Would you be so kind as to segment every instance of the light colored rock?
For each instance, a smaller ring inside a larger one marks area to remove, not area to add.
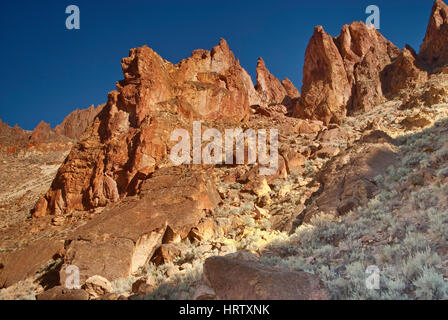
[[[97,298],[104,295],[112,292],[113,288],[110,282],[105,278],[98,275],[94,275],[94,276],[88,278],[85,283],[84,286],[84,290],[88,293],[90,297],[95,298]]]

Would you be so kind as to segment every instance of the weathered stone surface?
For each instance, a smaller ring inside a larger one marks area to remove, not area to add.
[[[448,63],[448,7],[442,0],[436,0],[433,6],[429,22],[424,40],[420,48],[419,59],[428,67],[432,69],[443,66]]]
[[[350,95],[350,88],[349,83],[342,58],[332,37],[326,33],[322,27],[317,26],[306,50],[303,74],[303,80],[302,95],[295,107],[294,114],[299,117],[312,119],[321,120],[326,124],[333,122],[340,123],[346,114],[346,108]]]
[[[51,128],[49,124],[44,122],[45,121],[41,121],[38,125],[33,131],[30,137],[30,143],[34,145],[36,145],[47,142],[51,142],[64,141],[67,140],[62,136],[54,132]]]
[[[366,111],[378,104],[384,102],[384,100],[381,83],[380,72],[397,56],[399,52],[398,48],[385,38],[372,26],[368,26],[362,22],[353,22],[352,24],[343,26],[339,37],[335,39],[341,54],[351,89],[351,98],[347,106],[348,113],[352,114]]]
[[[132,284],[132,292],[138,295],[143,296],[149,293],[154,290],[155,287],[153,281],[150,279],[145,278],[141,278]]]
[[[97,114],[101,111],[104,105],[99,105],[96,109],[93,105],[88,108],[80,110],[78,109],[72,112],[64,119],[62,123],[58,125],[54,128],[54,132],[58,134],[63,135],[69,138],[74,140],[78,140],[84,132],[88,126],[92,123]]]
[[[426,72],[420,67],[414,50],[410,47],[406,46],[395,60],[383,70],[381,75],[383,91],[385,95],[389,98],[399,94],[401,90],[407,89],[414,90],[427,81],[428,77]]]
[[[319,175],[319,181],[323,187],[320,191],[315,200],[309,205],[304,214],[303,222],[309,222],[313,216],[323,213],[336,217],[347,213],[351,210],[367,202],[377,191],[377,186],[373,178],[384,173],[389,166],[394,164],[397,160],[397,156],[395,152],[392,138],[386,141],[382,136],[372,132],[372,140],[365,136],[362,143],[342,153],[332,160],[324,167]]]
[[[288,78],[284,78],[281,82],[286,91],[287,95],[291,98],[296,98],[300,97],[300,92]]]
[[[38,295],[37,295],[36,299],[39,300],[88,300],[89,298],[89,294],[85,291],[81,289],[66,289],[65,287],[61,286],[56,286]]]
[[[149,174],[166,158],[170,147],[176,144],[169,141],[170,134],[177,127],[191,127],[190,120],[197,119],[238,123],[247,119],[249,115],[249,99],[255,99],[255,89],[251,87],[250,77],[241,67],[225,41],[221,40],[219,44],[210,51],[202,50],[194,51],[191,58],[183,60],[178,65],[172,65],[146,46],[131,50],[129,57],[122,60],[124,79],[117,84],[117,91],[110,92],[108,101],[61,167],[50,189],[45,197],[48,203],[47,213],[63,213],[89,209],[115,202],[122,196],[137,193],[139,184]]]
[[[381,82],[381,71],[398,55],[399,51],[391,42],[386,40],[373,26],[369,27],[362,22],[356,22],[343,26],[340,35],[334,39],[326,33],[321,26],[316,27],[306,51],[303,78],[302,96],[294,106],[294,115],[305,118],[322,120],[326,124],[332,122],[340,124],[347,114],[352,114],[363,112],[384,101]]]
[[[226,257],[211,257],[206,260],[204,266],[204,277],[209,286],[213,289],[216,294],[218,300],[323,300],[328,299],[328,293],[317,276],[304,272],[288,271],[272,268],[257,262],[237,259]]]
[[[197,288],[193,297],[193,300],[215,300],[216,296],[215,292],[208,286],[206,285],[202,285]]]
[[[416,115],[411,115],[406,117],[401,123],[406,129],[410,130],[418,128],[423,128],[433,123],[430,117],[426,115],[422,114],[414,114]]]
[[[181,247],[175,244],[162,244],[155,252],[151,260],[151,261],[157,265],[173,262],[175,258],[181,256],[182,251]]]
[[[352,90],[352,95],[351,100],[348,106],[348,114],[362,113],[368,111],[373,107],[386,101],[383,95],[382,86],[380,79],[381,72],[385,66],[391,61],[386,55],[379,54],[377,47],[372,46],[361,61],[355,65],[354,72],[354,84]]]
[[[105,278],[97,275],[93,276],[92,276],[87,279],[84,285],[84,290],[88,293],[90,297],[95,298],[97,298],[104,295],[112,292],[113,290],[111,283]]]
[[[7,123],[3,123],[0,119],[0,152],[10,155],[14,154],[20,149],[25,148],[29,141],[30,133],[24,130],[17,125],[11,128]]]
[[[177,234],[180,239],[185,239],[193,228],[199,225],[200,221],[205,218],[206,210],[215,208],[220,199],[219,195],[205,172],[185,171],[180,167],[161,169],[150,179],[143,182],[140,200],[128,200],[104,212],[76,231],[71,237],[72,241],[68,247],[60,274],[61,282],[66,278],[65,268],[69,265],[79,266],[81,282],[94,275],[102,276],[111,281],[131,275],[151,259],[156,249],[160,247],[168,225],[171,233]]]
[[[3,267],[0,270],[0,288],[8,287],[16,282],[24,280],[35,275],[40,271],[42,271],[43,266],[49,262],[53,261],[54,257],[64,251],[64,241],[55,239],[41,239],[43,240],[38,240],[23,248],[13,252],[0,254],[0,263]]]
[[[276,77],[271,74],[267,68],[263,59],[259,57],[257,64],[257,69],[256,67],[257,75],[257,82],[256,89],[259,95],[263,105],[277,104],[282,103],[285,98],[288,94],[285,87],[282,84]]]

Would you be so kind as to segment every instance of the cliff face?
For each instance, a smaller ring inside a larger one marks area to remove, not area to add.
[[[221,40],[219,44],[210,51],[202,50],[195,50],[191,57],[174,65],[164,60],[150,48],[144,47],[131,50],[129,57],[122,60],[124,79],[117,83],[117,90],[109,93],[108,101],[82,139],[73,149],[66,162],[60,169],[51,189],[43,201],[47,201],[46,211],[54,213],[70,212],[75,209],[82,210],[104,205],[118,200],[119,196],[135,193],[141,181],[157,167],[167,156],[170,134],[177,124],[185,124],[195,120],[200,120],[236,123],[247,121],[249,114],[249,106],[258,96],[247,73],[239,64],[225,41]],[[37,210],[34,215],[40,216],[47,213]]]
[[[424,40],[420,48],[419,57],[426,66],[432,69],[445,65],[448,61],[448,7],[442,0],[436,0],[433,6],[429,22]]]
[[[325,123],[341,123],[347,114],[353,114],[367,111],[374,106],[385,101],[382,90],[381,77],[382,70],[399,54],[399,50],[392,43],[388,41],[375,29],[367,26],[362,22],[355,22],[350,25],[343,26],[340,35],[334,39],[325,32],[322,27],[317,27],[310,41],[306,51],[303,78],[302,97],[295,106],[295,114],[300,117],[322,120]]]
[[[65,136],[73,140],[79,140],[81,136],[97,115],[102,109],[105,105],[101,105],[96,108],[92,104],[89,108],[80,110],[78,109],[69,114],[63,121],[63,122],[55,127],[54,130],[57,134]]]

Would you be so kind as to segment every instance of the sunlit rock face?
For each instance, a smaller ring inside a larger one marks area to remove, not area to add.
[[[419,57],[426,66],[432,69],[443,66],[448,63],[448,7],[442,0],[436,0],[433,6],[429,22],[424,40],[420,48]]]
[[[158,164],[167,157],[170,133],[177,125],[195,120],[215,121],[226,123],[239,123],[248,120],[250,104],[258,104],[258,95],[248,74],[239,64],[224,39],[219,44],[210,51],[204,50],[195,50],[190,58],[183,60],[176,65],[169,63],[148,47],[132,49],[128,57],[122,60],[124,79],[117,83],[117,90],[109,93],[108,102],[101,110],[61,167],[50,189],[36,210],[35,215],[43,216],[47,213],[62,213],[93,208],[117,201],[123,195],[135,194],[142,180],[155,169]],[[45,212],[38,212],[45,208]]]

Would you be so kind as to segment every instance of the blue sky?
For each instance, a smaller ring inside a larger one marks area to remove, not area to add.
[[[356,20],[366,21],[365,8],[373,3],[381,9],[381,33],[401,48],[408,43],[417,50],[423,40],[433,0],[329,0],[221,1],[207,0],[173,1],[129,0],[125,1],[105,0],[15,0],[2,0],[0,4],[0,29],[2,46],[0,52],[0,119],[11,125],[17,124],[31,131],[42,119],[54,127],[72,110],[106,102],[108,92],[115,89],[115,83],[122,78],[120,62],[122,57],[127,56],[130,48],[148,44],[164,58],[174,63],[188,57],[195,48],[210,49],[219,42],[219,38],[225,38],[242,65],[254,78],[257,58],[263,57],[270,71],[280,79],[288,76],[300,90],[301,84],[304,52],[315,25],[323,25],[325,30],[334,36],[338,35],[342,26]],[[65,8],[72,3],[80,8],[81,30],[67,30],[65,26],[66,17]]]

